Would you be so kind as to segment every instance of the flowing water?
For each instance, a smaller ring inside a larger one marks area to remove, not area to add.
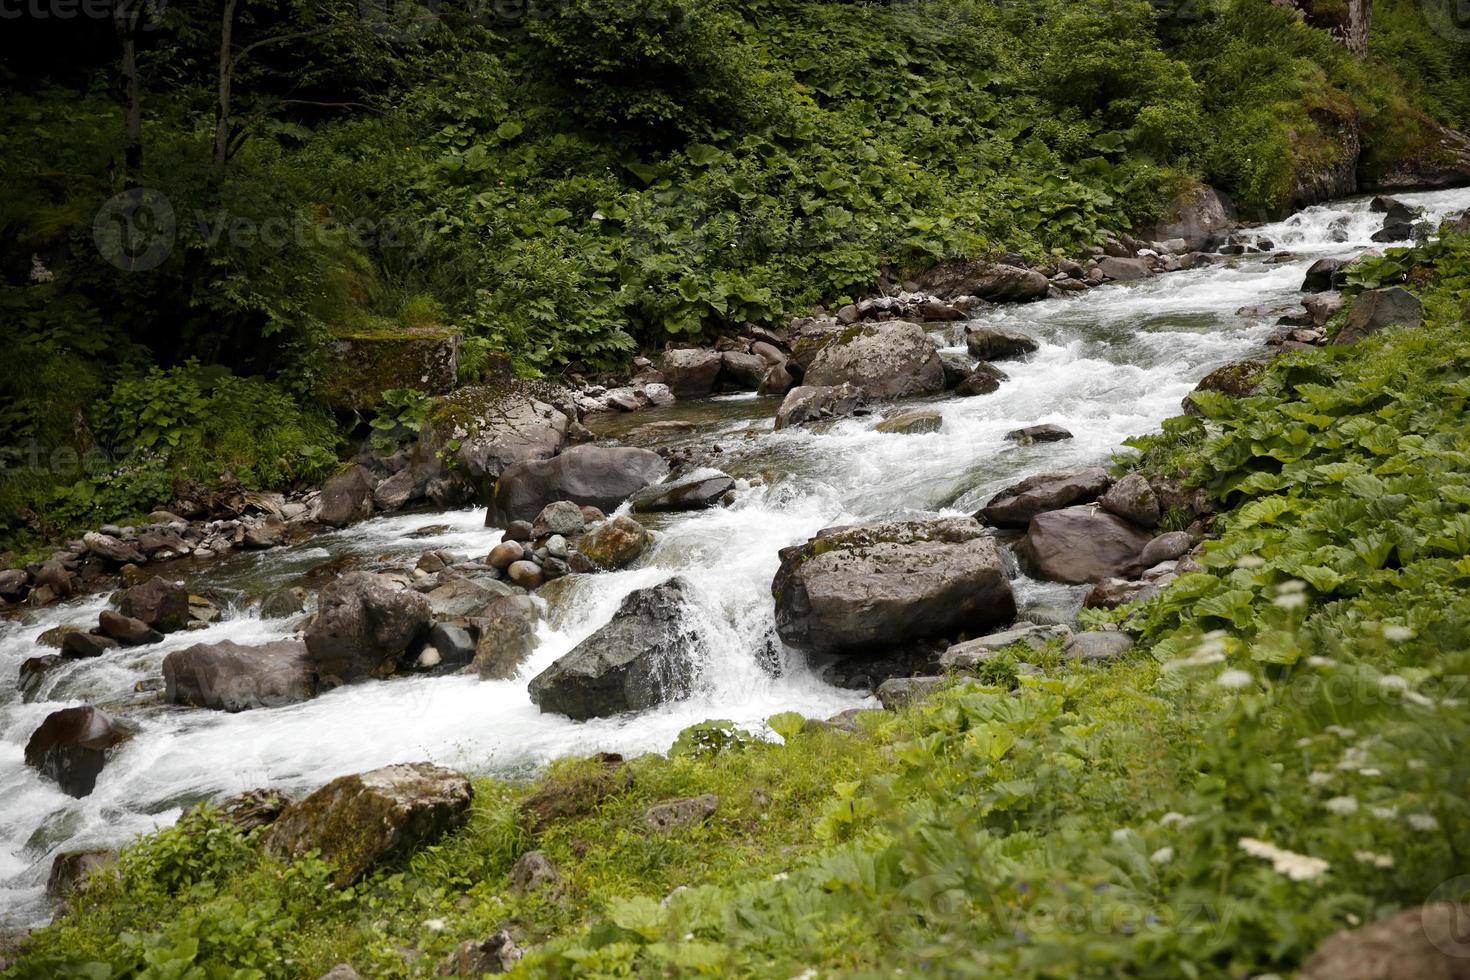
[[[779,550],[836,523],[972,512],[1000,487],[1038,471],[1106,463],[1127,436],[1155,431],[1206,372],[1259,350],[1276,317],[1237,315],[1238,308],[1293,306],[1306,268],[1317,257],[1361,253],[1382,223],[1364,199],[1313,208],[1257,231],[1296,256],[1282,263],[1255,256],[1039,303],[988,310],[981,319],[1032,334],[1042,346],[1029,360],[1003,365],[1010,378],[992,395],[905,403],[901,409],[934,408],[944,417],[941,431],[921,436],[875,433],[876,416],[840,421],[821,431],[772,431],[776,401],[739,395],[619,418],[607,434],[662,418],[685,418],[699,425],[686,439],[721,445],[721,466],[743,484],[730,508],[658,518],[656,546],[634,570],[560,580],[542,591],[548,605],[536,652],[515,680],[491,682],[463,676],[400,679],[343,687],[305,704],[232,714],[160,706],[154,693],[166,652],[222,638],[249,644],[289,635],[293,621],[262,619],[243,603],[332,559],[355,555],[372,564],[408,564],[425,549],[445,550],[463,558],[482,557],[501,536],[475,511],[387,516],[289,548],[240,555],[183,573],[191,589],[226,597],[225,616],[206,630],[173,635],[159,645],[68,663],[50,673],[36,701],[23,704],[14,688],[19,664],[41,652],[36,637],[53,625],[93,625],[107,598],[98,596],[27,613],[0,628],[0,922],[27,925],[48,918],[43,881],[58,851],[115,846],[174,819],[194,801],[267,786],[304,792],[340,775],[396,762],[428,760],[476,773],[520,773],[561,754],[663,751],[685,726],[714,717],[753,727],[780,710],[821,717],[867,702],[865,695],[828,686],[801,656],[773,647],[771,584]],[[538,712],[525,694],[528,680],[608,620],[626,593],[678,573],[691,581],[709,650],[694,697],[637,715],[579,723]],[[97,704],[126,717],[140,732],[113,755],[90,796],[76,801],[23,765],[23,745],[48,713],[79,702]],[[1020,579],[1015,584],[1022,605],[1077,606],[1085,590]],[[1068,428],[1074,440],[1020,447],[1002,438],[1011,429],[1049,421]],[[1437,218],[1470,205],[1470,190],[1401,195]],[[958,345],[960,329],[945,330],[941,342]]]

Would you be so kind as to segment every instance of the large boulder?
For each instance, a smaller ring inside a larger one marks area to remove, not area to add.
[[[1111,481],[1106,471],[1099,467],[1075,471],[1040,474],[1030,477],[1000,491],[976,514],[977,518],[996,527],[1016,529],[1026,528],[1034,517],[1041,513],[1095,500],[1108,490]]]
[[[1362,292],[1353,305],[1341,330],[1332,343],[1339,345],[1351,345],[1390,326],[1420,327],[1425,319],[1422,301],[1400,286]]]
[[[534,519],[546,505],[555,501],[570,500],[580,505],[589,505],[604,511],[613,511],[631,495],[663,479],[668,474],[668,465],[660,455],[646,449],[584,445],[572,448],[552,459],[520,463],[506,469],[496,483],[486,518],[486,526],[503,527],[513,521]]]
[[[96,780],[113,748],[125,741],[132,734],[107,714],[91,706],[79,706],[59,710],[48,715],[27,741],[24,752],[25,763],[56,783],[64,793],[79,798],[87,796],[94,789]]]
[[[328,404],[335,410],[346,412],[365,412],[379,407],[385,392],[395,389],[414,389],[438,395],[453,390],[458,381],[458,364],[461,338],[459,333],[436,327],[420,326],[388,331],[375,330],[341,336],[331,342],[328,356],[322,360],[326,368],[322,386]]]
[[[636,560],[646,549],[651,541],[651,533],[634,519],[624,516],[619,516],[595,525],[576,542],[576,552],[596,570],[613,570],[624,567]]]
[[[1456,187],[1470,184],[1470,137],[1459,131],[1435,126],[1435,135],[1430,145],[1416,153],[1396,162],[1390,170],[1363,174],[1362,189],[1366,191],[1406,191]],[[1451,13],[1455,8],[1448,5],[1426,4],[1421,7],[1431,20],[1438,20],[1437,28],[1463,40],[1464,23],[1455,22]],[[1367,7],[1368,0],[1353,0]]]
[[[487,500],[497,479],[508,468],[520,463],[549,459],[564,448],[578,413],[569,391],[546,382],[510,381],[497,384],[465,387],[437,402],[412,463],[428,497],[442,504],[459,504],[472,499]],[[452,463],[447,473],[442,458]]]
[[[467,822],[474,792],[468,779],[460,773],[426,763],[394,765],[338,778],[299,802],[289,805],[268,829],[260,842],[266,854],[288,861],[315,851],[336,869],[334,880],[339,887],[349,886],[382,861],[404,856]]]
[[[1248,359],[1225,365],[1211,372],[1196,385],[1195,392],[1214,392],[1233,398],[1246,398],[1258,392],[1266,376],[1267,364],[1260,360]],[[1189,395],[1181,403],[1182,412],[1189,415],[1202,415],[1199,407]]]
[[[535,633],[540,617],[539,610],[534,600],[524,594],[495,599],[472,623],[479,631],[473,659],[474,670],[484,680],[504,680],[513,678],[537,646]]]
[[[1009,379],[1008,375],[991,363],[982,361],[976,364],[967,377],[953,389],[955,395],[961,397],[970,397],[992,393],[999,389],[1000,385]]]
[[[1147,262],[1141,259],[1110,256],[1104,256],[1098,260],[1098,266],[1103,275],[1111,280],[1123,282],[1138,280],[1148,277],[1153,274]]]
[[[1197,185],[1175,196],[1163,218],[1152,228],[1148,237],[1152,240],[1162,242],[1178,239],[1184,240],[1186,251],[1208,251],[1225,238],[1233,224],[1233,209],[1228,199],[1213,188],[1203,185]]]
[[[944,391],[944,373],[937,349],[926,331],[917,324],[901,321],[888,321],[864,326],[854,326],[829,343],[817,355],[802,380],[808,386],[829,387],[851,384],[861,389],[869,398],[884,399],[932,394]]]
[[[676,577],[654,587],[634,591],[628,595],[610,621],[533,679],[528,687],[532,701],[544,712],[557,712],[578,720],[609,716],[682,698],[689,695],[698,661],[704,650],[704,643],[688,612],[688,584]]]
[[[89,531],[84,534],[82,540],[86,548],[90,553],[107,562],[118,565],[127,563],[142,564],[147,562],[147,557],[131,542],[111,535]],[[38,577],[38,585],[43,584]]]
[[[184,629],[189,623],[189,592],[181,585],[156,576],[127,590],[122,597],[119,607],[123,614],[141,621],[164,633],[172,632]]]
[[[1358,191],[1358,163],[1362,148],[1362,139],[1356,111],[1350,102],[1343,106],[1322,106],[1308,112],[1313,131],[1299,134],[1299,146],[1311,148],[1311,153],[1301,152],[1295,155],[1293,180],[1287,193],[1279,203],[1278,214],[1282,216],[1320,202],[1351,196]]]
[[[866,397],[863,391],[851,384],[845,383],[839,386],[818,386],[804,385],[790,389],[777,411],[775,425],[776,430],[822,420],[846,417],[857,413],[866,407]]]
[[[340,528],[369,517],[372,513],[374,484],[371,474],[365,467],[355,464],[325,482],[321,491],[315,520],[322,524]]]
[[[1141,474],[1131,473],[1114,484],[1100,499],[1100,505],[1106,510],[1142,528],[1154,528],[1161,520],[1161,511],[1158,500],[1149,482]]]
[[[312,660],[305,643],[298,641],[279,641],[251,647],[227,641],[199,644],[169,653],[163,663],[165,698],[169,703],[232,712],[290,704],[310,699],[316,693]]]
[[[101,633],[125,646],[140,646],[160,642],[163,638],[163,634],[142,621],[105,608],[99,615],[99,629]]]
[[[515,588],[500,581],[489,579],[456,578],[446,582],[425,594],[433,620],[437,622],[454,622],[474,618],[482,614],[490,604],[499,598],[515,594]]]
[[[1464,930],[1470,906],[1446,900],[1409,908],[1389,917],[1349,930],[1342,930],[1325,939],[1302,967],[1297,980],[1470,980],[1470,939]]]
[[[720,388],[726,391],[757,391],[763,382],[768,369],[767,361],[760,355],[738,351],[726,351],[721,354]]]
[[[1331,291],[1339,286],[1344,266],[1348,264],[1344,259],[1327,257],[1316,260],[1308,269],[1301,288],[1303,292],[1316,293]]]
[[[972,326],[965,331],[965,342],[970,355],[983,361],[995,361],[1023,357],[1038,350],[1040,345],[1035,339],[1023,333],[993,326]]]
[[[319,687],[332,687],[359,679],[391,673],[402,655],[428,632],[431,617],[430,604],[423,595],[402,589],[369,572],[350,572],[333,581],[320,595],[317,615],[305,632],[305,642]]]
[[[1135,563],[1152,537],[1149,533],[1094,505],[1082,505],[1042,513],[1033,518],[1025,536],[1017,547],[1017,553],[1027,571],[1035,577],[1070,584],[1090,583],[1122,575],[1125,568]]]
[[[1016,607],[1004,559],[994,539],[975,520],[955,518],[839,529],[781,551],[781,565],[773,582],[777,632],[785,643],[802,650],[844,654],[870,653],[963,632],[982,632],[1014,620]]]
[[[630,501],[632,509],[636,512],[669,512],[707,509],[716,505],[735,488],[735,481],[726,474],[712,471],[702,475],[698,475],[670,484],[657,484],[635,494]]]
[[[1050,283],[1042,273],[999,262],[972,261],[942,264],[920,275],[916,281],[921,289],[944,298],[962,295],[972,295],[989,302],[1023,302],[1041,299],[1048,294]]]
[[[722,357],[720,352],[708,349],[672,349],[664,351],[659,360],[659,370],[667,384],[677,398],[683,399],[704,397],[713,394],[717,386],[722,366]]]

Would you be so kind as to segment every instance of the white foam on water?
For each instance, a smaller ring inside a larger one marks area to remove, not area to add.
[[[46,652],[35,639],[52,625],[93,625],[107,598],[92,597],[30,612],[0,630],[0,923],[31,924],[49,917],[42,886],[58,851],[117,845],[175,819],[191,802],[269,785],[301,793],[344,774],[392,763],[425,759],[477,773],[520,772],[561,754],[664,751],[683,727],[714,717],[752,727],[785,709],[819,718],[868,701],[861,695],[827,686],[801,657],[774,643],[770,586],[781,548],[801,542],[825,526],[886,518],[972,512],[1005,484],[1041,470],[1105,464],[1126,437],[1155,431],[1206,372],[1258,349],[1275,317],[1236,315],[1238,308],[1293,306],[1307,265],[1318,257],[1362,251],[1382,222],[1365,199],[1313,208],[1257,231],[1296,256],[1278,264],[1243,256],[1206,268],[986,312],[981,320],[1030,333],[1042,344],[1034,356],[1000,364],[1010,378],[992,395],[904,403],[888,413],[930,407],[943,416],[940,431],[919,436],[878,433],[876,416],[844,420],[822,430],[771,430],[771,401],[728,395],[726,401],[751,401],[751,414],[713,426],[728,443],[731,473],[765,476],[765,486],[743,484],[732,507],[658,518],[656,546],[637,568],[555,582],[534,655],[514,680],[483,682],[473,677],[407,678],[349,686],[302,704],[232,715],[162,706],[134,685],[156,685],[167,651],[220,638],[251,644],[288,636],[291,619],[264,620],[242,604],[206,630],[174,635],[155,646],[67,664],[49,673],[36,703],[22,703],[14,687],[21,661]],[[679,575],[691,584],[693,617],[706,643],[694,696],[640,714],[580,723],[538,712],[525,693],[529,679],[608,621],[628,593]],[[344,555],[405,564],[422,551],[442,549],[462,559],[483,556],[501,537],[478,510],[391,516],[320,536],[299,547],[233,556],[189,576],[190,587],[256,597]],[[76,801],[23,765],[23,745],[48,713],[80,702],[101,704],[139,729],[105,767],[91,796]],[[1400,195],[1436,220],[1470,204],[1470,191]],[[1007,431],[1041,422],[1062,425],[1075,439],[1028,447],[1005,441]],[[1021,579],[1015,585],[1023,602],[1077,603],[1081,590]],[[1331,241],[1334,222],[1346,228],[1347,242]]]

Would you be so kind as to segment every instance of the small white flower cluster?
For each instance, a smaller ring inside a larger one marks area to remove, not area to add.
[[[1355,738],[1357,734],[1356,730],[1338,725],[1334,724],[1326,726],[1325,731],[1346,740]]]
[[[1439,829],[1439,824],[1436,818],[1431,815],[1422,813],[1414,813],[1408,815],[1406,818],[1410,827],[1416,831],[1425,832],[1432,832]]]
[[[1356,813],[1359,808],[1359,801],[1353,796],[1337,796],[1326,801],[1324,805],[1329,812],[1338,815],[1350,815]]]
[[[1308,775],[1307,780],[1310,786],[1321,786],[1326,784],[1332,780],[1333,776],[1330,772],[1315,770]]]
[[[1395,860],[1392,855],[1379,854],[1364,850],[1355,851],[1355,859],[1362,863],[1368,864],[1380,869],[1394,868]]]
[[[1414,630],[1406,626],[1398,625],[1385,625],[1382,631],[1383,637],[1391,642],[1398,643],[1405,642],[1411,639],[1416,635]]]
[[[1308,604],[1308,599],[1305,593],[1306,584],[1298,580],[1290,580],[1277,587],[1277,597],[1273,600],[1273,604],[1283,609],[1292,610],[1304,607]]]
[[[1238,842],[1238,847],[1250,856],[1270,861],[1275,871],[1294,881],[1307,881],[1315,879],[1325,873],[1331,865],[1325,860],[1289,851],[1268,842],[1243,836]]]
[[[1236,567],[1241,569],[1252,570],[1264,567],[1266,563],[1266,560],[1256,555],[1244,555],[1237,559],[1235,563]]]
[[[1174,849],[1168,846],[1164,846],[1152,853],[1150,857],[1150,862],[1157,865],[1167,864],[1172,861],[1175,855]]]
[[[1218,676],[1216,682],[1219,686],[1229,689],[1242,689],[1252,684],[1254,679],[1251,674],[1243,670],[1231,668],[1224,671]]]
[[[1188,657],[1177,658],[1164,664],[1163,669],[1167,671],[1211,665],[1225,661],[1227,650],[1224,640],[1226,635],[1223,631],[1212,631],[1204,636],[1203,640]]]
[[[1196,818],[1192,816],[1187,816],[1178,812],[1170,811],[1163,815],[1159,820],[1160,826],[1166,826],[1177,825],[1182,827],[1187,826],[1195,822]]]

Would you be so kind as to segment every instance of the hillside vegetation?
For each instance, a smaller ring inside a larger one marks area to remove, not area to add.
[[[155,508],[178,476],[211,481],[230,471],[248,487],[285,487],[328,475],[358,417],[330,414],[322,401],[333,336],[444,325],[465,336],[460,373],[471,381],[502,351],[524,375],[624,365],[636,349],[785,317],[870,291],[881,269],[912,270],[954,256],[1074,254],[1106,229],[1146,228],[1175,194],[1201,180],[1229,192],[1243,215],[1279,214],[1306,175],[1339,162],[1338,123],[1355,118],[1369,176],[1432,153],[1433,123],[1470,124],[1466,50],[1432,30],[1411,0],[1379,3],[1370,53],[1362,61],[1268,0],[1206,0],[1190,3],[937,0],[893,4],[702,0],[575,1],[535,9],[275,1],[231,4],[230,97],[220,109],[220,11],[185,3],[149,7],[136,34],[136,99],[104,21],[100,44],[61,44],[66,69],[12,31],[1,129],[0,306],[12,340],[0,372],[0,442],[9,448],[0,482],[0,544],[33,554],[47,537]]]

